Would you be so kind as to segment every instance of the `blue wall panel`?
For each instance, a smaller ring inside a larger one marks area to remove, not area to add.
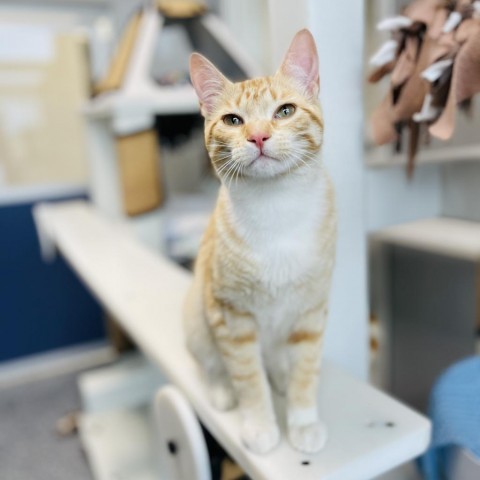
[[[60,256],[53,263],[47,264],[42,261],[32,214],[32,204],[0,206],[0,361],[8,360],[23,356],[104,338],[104,329],[101,310],[99,306]]]

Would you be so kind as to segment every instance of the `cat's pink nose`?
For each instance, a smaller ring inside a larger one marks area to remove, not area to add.
[[[263,147],[264,142],[268,140],[271,136],[269,134],[262,132],[264,133],[259,133],[251,134],[247,139],[248,141],[256,144],[258,148],[262,149]]]

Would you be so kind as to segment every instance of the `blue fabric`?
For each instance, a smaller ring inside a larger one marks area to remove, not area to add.
[[[465,448],[480,459],[480,357],[475,356],[458,362],[444,372],[435,385],[431,395],[429,411],[433,424],[432,441],[430,448],[420,461],[420,465],[426,480],[441,480],[446,478],[445,469],[449,447],[456,446]]]

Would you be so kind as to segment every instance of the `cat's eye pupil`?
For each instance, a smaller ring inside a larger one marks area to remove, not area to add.
[[[235,126],[237,126],[243,124],[243,122],[242,118],[236,115],[230,114],[223,116],[223,120],[226,125]]]
[[[285,118],[291,116],[295,111],[295,106],[292,104],[285,104],[280,107],[277,111],[275,115],[276,118]]]

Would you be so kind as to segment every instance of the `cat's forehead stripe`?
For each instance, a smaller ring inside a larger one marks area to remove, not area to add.
[[[275,89],[272,88],[272,86],[269,87],[269,92],[273,100],[277,100],[277,96],[275,92]]]
[[[270,99],[275,100],[278,98],[272,85],[272,81],[271,77],[262,77],[260,78],[250,79],[235,85],[239,91],[233,102],[238,105],[243,101],[251,100],[256,102],[262,99]]]

